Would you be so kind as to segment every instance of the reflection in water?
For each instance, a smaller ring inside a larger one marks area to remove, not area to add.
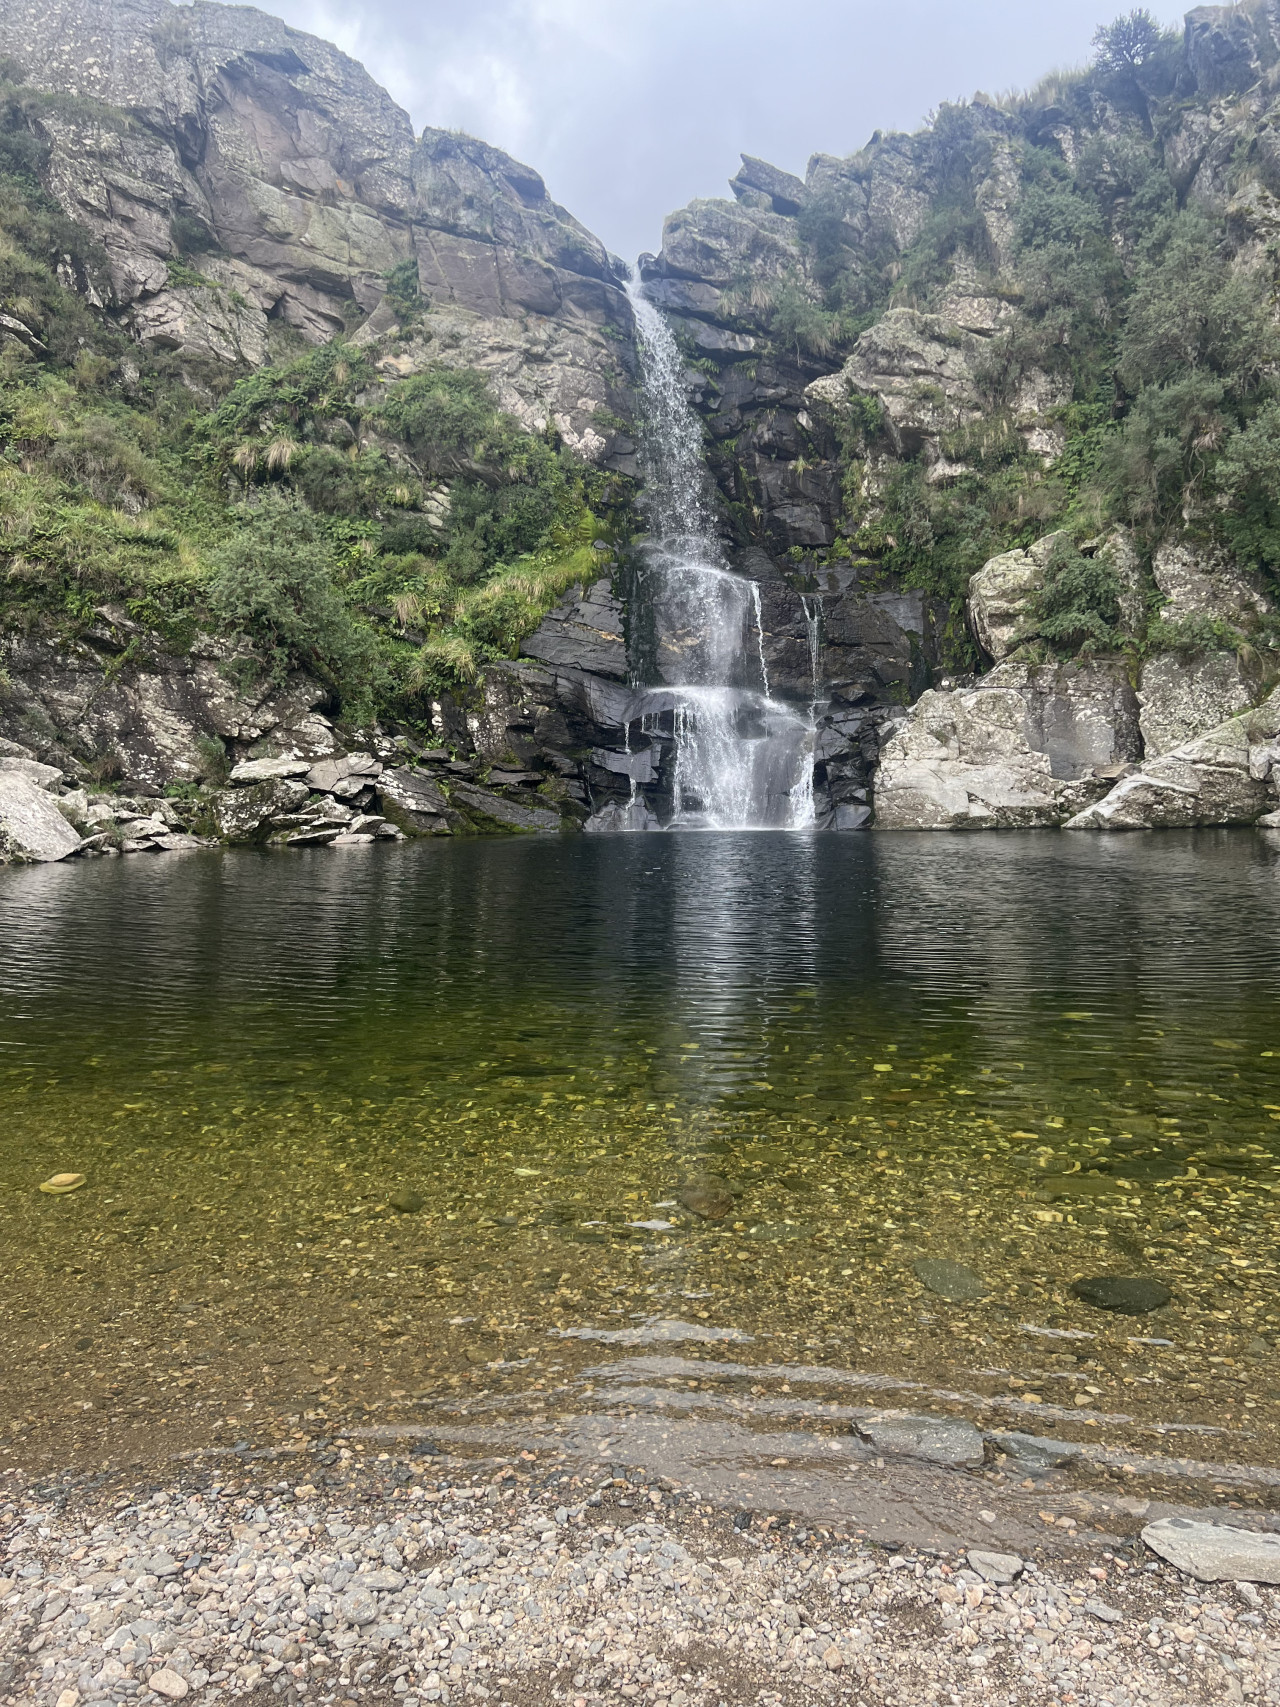
[[[293,856],[206,854],[0,874],[0,1228],[10,1260],[11,1315],[0,1327],[0,1434],[92,1404],[76,1427],[152,1427],[182,1390],[186,1425],[217,1431],[231,1405],[330,1407],[443,1391],[545,1394],[545,1356],[569,1380],[588,1343],[546,1333],[671,1317],[749,1333],[761,1361],[825,1362],[959,1392],[1006,1418],[1013,1410],[1244,1430],[1237,1456],[1274,1457],[1274,1195],[1280,1176],[1280,837],[1206,833],[1155,837],[617,837],[434,844]],[[1071,1281],[1092,1273],[1161,1274],[1175,1301],[1155,1318],[1110,1318],[1071,1297]],[[960,1306],[924,1291],[911,1266],[924,1253],[977,1270],[987,1295]],[[60,1169],[90,1177],[72,1198],[40,1197],[37,1181]]]

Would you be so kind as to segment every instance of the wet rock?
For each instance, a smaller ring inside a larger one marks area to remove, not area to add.
[[[911,1415],[858,1420],[852,1430],[883,1454],[918,1459],[953,1468],[975,1468],[982,1464],[984,1457],[982,1436],[973,1424],[963,1419]]]
[[[330,824],[300,829],[289,834],[286,839],[289,846],[300,847],[323,846],[336,842],[340,837],[345,839],[344,826]]]
[[[962,1264],[943,1258],[920,1258],[912,1264],[912,1271],[928,1290],[952,1302],[972,1302],[986,1295],[988,1288],[975,1271]]]
[[[1165,1560],[1201,1581],[1238,1581],[1280,1584],[1280,1534],[1262,1533],[1171,1517],[1149,1525],[1141,1531],[1144,1543]]]
[[[623,610],[620,601],[613,595],[609,579],[601,578],[584,594],[579,590],[565,597],[544,619],[536,631],[522,642],[522,655],[553,665],[583,669],[593,674],[624,681],[628,674]]]
[[[437,782],[426,772],[410,767],[399,767],[382,773],[377,780],[376,787],[380,810],[389,821],[409,836],[446,835],[462,822],[460,815],[451,808]]]
[[[515,832],[548,834],[560,832],[563,822],[556,810],[517,803],[480,786],[466,783],[456,783],[451,786],[450,799],[482,819],[487,819]]]
[[[987,1582],[999,1585],[1012,1583],[1024,1570],[1024,1561],[1016,1555],[978,1550],[968,1550],[967,1557],[970,1566]]]
[[[402,1189],[390,1195],[387,1201],[390,1207],[400,1213],[407,1214],[416,1213],[425,1207],[425,1198],[412,1190]]]
[[[48,793],[30,777],[14,770],[0,773],[0,863],[48,863],[63,860],[79,848],[81,839]]]
[[[988,1437],[997,1451],[1004,1453],[1017,1468],[1035,1474],[1065,1466],[1081,1455],[1082,1448],[1078,1444],[1016,1431],[991,1433]]]
[[[1145,1277],[1096,1276],[1079,1279],[1069,1287],[1072,1295],[1096,1308],[1131,1315],[1147,1314],[1169,1304],[1172,1294],[1169,1287],[1160,1281]]]
[[[710,1181],[681,1187],[675,1194],[677,1201],[685,1208],[702,1219],[716,1221],[725,1219],[734,1207],[734,1195],[729,1185],[719,1182]]]

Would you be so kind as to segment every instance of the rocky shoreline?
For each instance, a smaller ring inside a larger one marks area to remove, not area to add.
[[[342,1477],[266,1459],[213,1472],[196,1466],[159,1484],[10,1487],[0,1493],[0,1700],[8,1707],[78,1707],[132,1701],[365,1703],[558,1702],[584,1707],[620,1699],[684,1706],[813,1700],[889,1704],[983,1700],[997,1707],[1044,1701],[1099,1707],[1272,1700],[1280,1683],[1280,1588],[1198,1580],[1161,1561],[1140,1539],[1048,1542],[1029,1557],[983,1551],[873,1546],[854,1530],[800,1527],[785,1516],[720,1509],[667,1479],[604,1465],[578,1475],[527,1450],[483,1462],[367,1455],[363,1443],[335,1440]]]

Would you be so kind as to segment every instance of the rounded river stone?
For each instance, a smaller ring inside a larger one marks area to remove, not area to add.
[[[1081,1279],[1072,1284],[1070,1291],[1076,1297],[1097,1308],[1132,1315],[1146,1314],[1169,1304],[1172,1295],[1168,1286],[1156,1280],[1143,1277],[1098,1276]]]

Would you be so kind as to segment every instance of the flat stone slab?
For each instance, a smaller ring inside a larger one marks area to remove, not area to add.
[[[230,772],[230,782],[237,786],[248,786],[262,782],[301,777],[306,776],[311,767],[311,761],[280,757],[241,761]]]
[[[948,1259],[924,1257],[912,1263],[912,1271],[928,1290],[952,1302],[973,1302],[987,1295],[988,1287],[976,1273],[965,1265]]]
[[[1131,1315],[1145,1314],[1163,1307],[1171,1301],[1172,1293],[1164,1283],[1147,1277],[1098,1276],[1079,1279],[1070,1288],[1072,1295],[1096,1308]]]
[[[854,1424],[854,1431],[883,1454],[914,1458],[948,1467],[971,1468],[980,1466],[984,1460],[983,1438],[973,1424],[964,1419],[917,1415],[909,1416],[861,1419]]]
[[[27,775],[14,771],[0,772],[0,860],[18,863],[40,863],[61,861],[80,847],[81,839],[58,808],[52,796]]]
[[[1142,1529],[1142,1541],[1172,1565],[1201,1581],[1241,1581],[1280,1585],[1280,1534],[1261,1533],[1174,1517],[1160,1520]]]
[[[455,783],[451,786],[451,798],[471,810],[505,825],[512,829],[542,833],[558,832],[562,827],[560,815],[557,811],[518,804],[475,785]]]
[[[972,1549],[967,1552],[968,1563],[972,1569],[986,1581],[998,1585],[1011,1584],[1024,1569],[1024,1561],[1016,1555]]]
[[[1014,1431],[1004,1433],[995,1433],[988,1436],[999,1451],[1006,1453],[1022,1469],[1040,1471],[1063,1466],[1081,1455],[1082,1447],[1076,1443]]]

